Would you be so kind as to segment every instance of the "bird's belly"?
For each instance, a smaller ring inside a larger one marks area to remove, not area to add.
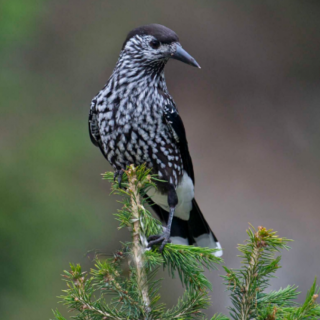
[[[194,186],[191,178],[190,178],[185,171],[181,180],[176,189],[178,199],[178,203],[175,209],[175,216],[183,220],[189,220],[190,212],[192,208],[192,201],[194,197]],[[158,205],[163,209],[168,212],[169,212],[168,198],[166,193],[161,193],[152,187],[147,193],[150,198]]]
[[[137,166],[146,163],[150,166],[151,160],[149,156],[149,143],[143,139],[138,139],[136,134],[134,132],[129,135],[127,132],[121,132],[119,129],[118,131],[108,134],[103,135],[102,140],[104,144],[104,151],[107,157],[108,161],[119,169],[124,168],[128,165],[133,164]]]
[[[154,122],[147,123],[143,120],[140,124],[137,119],[133,118],[131,122],[123,126],[119,126],[113,131],[110,127],[102,128],[100,132],[105,154],[109,162],[118,169],[124,168],[128,165],[133,164],[137,166],[145,163],[148,167],[153,169],[155,173],[158,173],[160,178],[163,178],[163,174],[159,170],[165,171],[166,170],[171,172],[174,168],[177,171],[180,167],[180,158],[176,147],[172,142],[167,128],[160,123]],[[172,178],[172,182],[177,182],[179,171]],[[177,168],[173,167],[176,162]]]

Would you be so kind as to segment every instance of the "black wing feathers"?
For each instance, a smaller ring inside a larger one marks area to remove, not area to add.
[[[100,146],[101,139],[99,131],[98,123],[97,119],[96,106],[97,101],[96,97],[92,99],[89,114],[88,125],[90,138],[93,144],[98,147]]]
[[[92,142],[95,146],[99,147],[100,137],[98,125],[95,112],[94,114],[92,109],[91,111],[90,109],[88,125],[89,125],[89,132],[90,138]]]
[[[165,105],[165,116],[167,123],[170,128],[180,150],[181,155],[183,163],[184,169],[190,177],[195,184],[193,167],[192,160],[189,152],[188,145],[184,125],[180,116],[176,108],[172,105]]]
[[[96,103],[96,99],[93,99],[91,103],[91,107],[90,109],[88,122],[89,132],[90,137],[91,141],[95,146],[99,147],[100,150],[106,159],[108,160],[105,153],[104,152],[100,134],[99,129],[97,115],[95,107]]]

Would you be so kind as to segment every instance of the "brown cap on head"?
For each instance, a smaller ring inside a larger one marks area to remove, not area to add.
[[[158,24],[148,24],[150,25],[145,25],[132,30],[128,34],[122,48],[123,49],[128,41],[128,40],[137,35],[149,35],[153,36],[159,41],[162,43],[169,44],[173,42],[177,42],[180,40],[179,39],[176,33],[170,29],[162,25]]]

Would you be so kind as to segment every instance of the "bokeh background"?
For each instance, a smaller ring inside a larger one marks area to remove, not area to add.
[[[93,248],[111,254],[118,246],[119,241],[129,239],[128,230],[118,231],[112,214],[118,208],[114,198],[109,196],[110,186],[99,175],[111,168],[88,138],[87,117],[91,98],[104,85],[113,69],[126,33],[141,24],[160,23],[176,30],[184,47],[202,66],[201,71],[173,60],[166,69],[168,87],[176,102],[185,124],[196,175],[196,197],[225,250],[224,259],[229,267],[239,267],[236,245],[245,241],[248,222],[278,230],[281,235],[295,240],[290,251],[283,254],[283,266],[272,283],[273,290],[291,284],[297,284],[304,295],[316,276],[320,276],[320,167],[320,1],[195,1],[179,0],[171,1],[6,0],[0,3],[0,86],[1,90],[0,143],[1,152],[0,175],[1,198],[0,205],[0,306],[2,319],[48,319],[52,317],[51,310],[57,307],[58,296],[65,285],[60,279],[69,262],[79,262],[88,270],[92,264],[86,253]],[[230,302],[218,274],[224,273],[221,269],[208,275],[213,284],[212,305],[207,314],[225,311]],[[182,291],[179,281],[170,281],[164,272],[164,301],[172,305]]]

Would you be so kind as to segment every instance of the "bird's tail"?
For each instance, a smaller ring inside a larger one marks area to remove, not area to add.
[[[219,242],[206,221],[195,199],[193,199],[192,203],[192,207],[189,220],[187,221],[174,217],[173,219],[171,231],[171,239],[173,243],[180,244],[192,245],[203,247],[216,248],[221,250],[214,253],[214,255],[220,257],[223,253]]]

